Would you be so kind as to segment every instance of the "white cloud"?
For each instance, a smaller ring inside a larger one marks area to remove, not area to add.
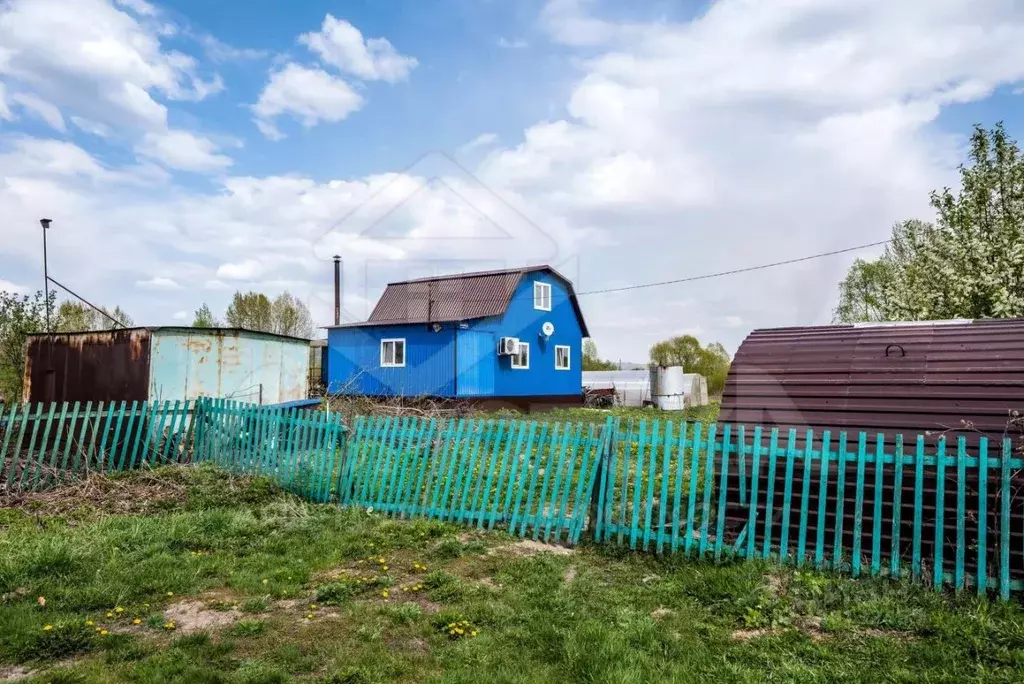
[[[183,287],[174,280],[170,278],[155,276],[146,280],[140,280],[136,281],[136,285],[145,289],[158,290],[177,290]]]
[[[7,102],[6,95],[6,87],[4,83],[0,82],[0,119],[8,120],[12,120],[14,116]]]
[[[184,322],[190,320],[192,317],[192,313],[188,311],[183,310],[179,310],[172,315],[172,319],[176,321]]]
[[[121,9],[109,0],[8,0],[0,6],[0,44],[3,48],[0,71],[11,89],[26,90],[59,108],[106,125],[150,129],[166,126],[166,107],[154,98],[159,95],[172,100],[202,99],[223,87],[217,76],[201,77],[196,61],[188,55],[161,47],[161,38],[169,32],[152,21],[151,6],[139,0],[120,3],[130,7],[135,16]]]
[[[499,138],[496,133],[489,132],[481,134],[459,148],[460,153],[465,154],[469,153],[477,149],[490,146],[497,142]]]
[[[406,79],[411,71],[419,64],[414,57],[401,55],[386,38],[365,39],[361,32],[350,23],[326,14],[320,32],[312,32],[301,35],[298,40],[319,56],[324,63],[365,80],[382,80],[393,83]]]
[[[144,0],[115,0],[116,4],[130,10],[136,14],[142,16],[154,16],[158,13],[156,7]]]
[[[238,280],[250,280],[258,277],[264,274],[267,270],[263,263],[255,259],[251,259],[238,263],[226,263],[217,268],[216,274],[218,278]]]
[[[721,327],[726,328],[737,328],[744,325],[744,320],[741,316],[731,315],[716,318],[716,324]]]
[[[265,58],[270,54],[265,50],[250,48],[238,48],[224,42],[209,34],[203,34],[197,37],[209,57],[216,62],[240,62],[251,61]]]
[[[38,97],[28,93],[16,93],[10,99],[35,116],[43,120],[53,128],[61,132],[66,132],[66,126],[62,115],[59,109],[52,104]]]
[[[109,137],[111,132],[108,126],[77,116],[73,116],[69,118],[74,125],[83,131],[92,135],[103,138]]]
[[[168,130],[160,132],[147,133],[136,147],[136,152],[141,155],[155,159],[172,168],[197,172],[222,170],[232,164],[231,157],[217,153],[217,147],[211,140],[183,130]]]
[[[305,67],[295,63],[288,63],[282,68],[272,73],[260,96],[258,103],[252,107],[260,131],[269,138],[276,139],[283,137],[274,124],[275,118],[281,115],[294,116],[304,127],[311,127],[322,121],[331,122],[341,121],[363,106],[364,100],[351,86],[341,79],[333,76],[322,70]]]
[[[95,179],[105,177],[109,172],[89,154],[74,144],[65,141],[20,137],[12,139],[9,143],[10,149],[0,155],[0,173],[10,178],[19,178],[43,176],[52,178],[74,176],[86,177]]]
[[[0,291],[4,291],[16,294],[22,294],[27,292],[28,288],[4,279],[0,279]]]
[[[499,47],[507,49],[524,49],[530,46],[526,40],[520,38],[510,39],[503,37],[499,37],[497,43]]]

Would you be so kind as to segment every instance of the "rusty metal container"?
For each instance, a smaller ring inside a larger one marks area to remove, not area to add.
[[[254,403],[279,403],[307,398],[309,371],[309,340],[241,329],[213,329],[164,326],[121,330],[31,335],[27,346],[23,400],[34,402],[71,401],[167,400],[192,399],[199,397],[226,397]]]

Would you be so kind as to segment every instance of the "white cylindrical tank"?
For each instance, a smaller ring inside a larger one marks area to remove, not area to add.
[[[686,387],[683,366],[673,366],[671,367],[659,367],[651,369],[652,401],[659,409],[670,411],[681,411],[685,409],[685,391]]]

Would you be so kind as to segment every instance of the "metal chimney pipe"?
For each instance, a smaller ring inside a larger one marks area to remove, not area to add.
[[[341,321],[341,259],[340,255],[333,256],[334,264],[334,325],[340,325]]]

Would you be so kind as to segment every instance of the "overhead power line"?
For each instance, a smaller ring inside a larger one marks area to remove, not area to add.
[[[796,258],[759,265],[707,274],[651,283],[602,289],[576,293],[577,296],[617,292],[649,288],[695,281],[727,276],[771,268],[850,252],[888,244],[892,240],[885,240]]]

